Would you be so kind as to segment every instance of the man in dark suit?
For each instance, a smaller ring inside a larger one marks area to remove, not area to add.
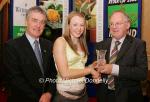
[[[51,79],[55,79],[56,77],[56,71],[53,59],[52,52],[52,44],[51,42],[40,37],[44,29],[45,24],[47,19],[45,11],[43,11],[40,7],[36,6],[35,7],[31,7],[27,12],[26,17],[26,24],[27,26],[25,34],[23,36],[13,40],[9,40],[6,44],[4,50],[4,62],[6,74],[6,78],[8,83],[8,88],[10,92],[8,99],[9,102],[51,102],[52,98],[53,93],[54,95],[55,89],[55,84],[54,80],[52,83]],[[37,41],[38,51],[38,52],[40,54],[36,55],[35,49],[35,40]],[[38,55],[40,56],[42,57],[38,58],[37,58]]]
[[[98,43],[97,44],[96,48],[97,50],[104,49],[102,50],[107,50],[105,58],[106,58],[106,63],[101,63],[100,61],[100,65],[97,70],[101,73],[101,76],[102,82],[97,85],[97,96],[98,102],[143,102],[143,100],[140,82],[146,79],[147,75],[148,66],[147,61],[146,47],[146,43],[143,41],[139,39],[134,38],[128,35],[128,31],[130,27],[130,22],[129,18],[124,12],[120,11],[115,11],[110,18],[110,32],[112,36],[112,37]],[[112,79],[113,80],[109,81],[111,77]],[[117,42],[116,44],[115,46],[115,42]]]

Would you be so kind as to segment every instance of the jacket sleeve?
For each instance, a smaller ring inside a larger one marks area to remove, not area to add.
[[[148,66],[147,56],[146,49],[146,43],[143,41],[138,41],[140,40],[136,41],[133,48],[130,48],[133,50],[128,51],[131,53],[128,53],[128,54],[124,56],[124,58],[122,62],[120,60],[119,65],[119,78],[127,79],[138,80],[145,80],[147,78]]]
[[[20,58],[20,56],[19,56],[16,48],[14,44],[10,43],[7,43],[4,47],[3,55],[4,53],[3,61],[5,69],[6,82],[8,83],[8,87],[12,87],[10,88],[17,91],[15,92],[22,92],[19,94],[28,95],[26,96],[34,100],[38,98],[38,96],[36,96],[36,94],[27,83],[27,81],[24,76],[21,69]],[[32,98],[31,96],[32,94]]]

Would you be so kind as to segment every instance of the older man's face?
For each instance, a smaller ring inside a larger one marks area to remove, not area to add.
[[[44,29],[45,25],[46,18],[45,15],[42,14],[38,12],[32,12],[27,18],[26,20],[27,30],[26,32],[31,36],[35,38],[38,38],[42,33]]]
[[[115,13],[111,16],[110,21],[110,26],[109,24],[110,28],[110,32],[112,36],[113,37],[119,40],[120,39],[126,35],[130,26],[130,24],[122,13],[118,12],[116,13]]]

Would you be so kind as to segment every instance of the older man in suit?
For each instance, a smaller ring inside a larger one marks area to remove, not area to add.
[[[13,40],[9,40],[6,44],[4,50],[4,62],[6,74],[6,78],[8,83],[8,87],[10,92],[8,99],[9,102],[50,102],[55,91],[55,84],[54,82],[50,82],[51,79],[55,79],[56,77],[56,70],[55,70],[53,58],[52,53],[52,44],[51,42],[41,38],[40,37],[44,29],[45,24],[47,19],[45,11],[43,11],[40,7],[36,6],[31,8],[27,11],[26,18],[26,24],[27,26],[25,34],[23,36]]]
[[[102,49],[107,50],[106,55],[106,63],[99,63],[101,64],[98,69],[101,74],[102,82],[97,85],[97,96],[98,102],[143,102],[140,82],[145,79],[146,79],[147,75],[148,66],[147,61],[146,47],[146,43],[140,39],[134,38],[128,35],[128,31],[130,27],[130,22],[129,18],[124,12],[120,11],[115,11],[110,18],[110,32],[112,36],[112,37],[98,43],[96,49],[98,50]]]

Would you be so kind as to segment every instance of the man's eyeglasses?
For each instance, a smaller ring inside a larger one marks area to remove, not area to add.
[[[44,25],[46,22],[45,20],[39,20],[35,18],[32,18],[32,22],[37,23]]]
[[[118,22],[116,23],[111,23],[110,22],[109,27],[115,27],[113,26],[118,27],[119,27],[123,24],[127,22]]]

